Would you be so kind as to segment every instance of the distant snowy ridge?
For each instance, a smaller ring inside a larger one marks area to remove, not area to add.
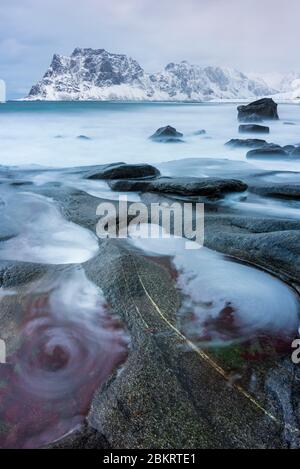
[[[45,100],[49,101],[70,100],[104,100],[145,101],[191,101],[196,102],[227,99],[248,99],[275,94],[277,91],[268,86],[263,79],[253,79],[238,71],[226,68],[208,66],[204,67],[192,65],[185,61],[177,64],[173,63],[168,64],[162,72],[152,74],[146,73],[137,61],[124,55],[110,53],[103,49],[96,50],[76,48],[70,57],[55,54],[51,64],[41,81],[32,87],[26,100]]]
[[[282,75],[278,88],[281,91],[275,95],[275,99],[282,101],[291,101],[300,102],[300,72],[292,72],[288,74],[283,76]]]

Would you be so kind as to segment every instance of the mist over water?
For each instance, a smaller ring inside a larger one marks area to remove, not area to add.
[[[58,167],[103,164],[111,162],[124,161],[130,163],[145,162],[156,164],[168,161],[194,157],[223,158],[240,161],[245,160],[246,149],[232,150],[223,146],[230,138],[239,138],[236,104],[219,104],[215,103],[195,104],[168,104],[142,103],[134,104],[99,102],[44,103],[40,102],[10,102],[0,107],[0,134],[1,144],[0,165],[38,165]],[[277,144],[300,144],[300,106],[281,104],[279,108],[280,121],[271,123],[271,132],[266,139]],[[184,134],[185,143],[170,145],[154,143],[148,139],[156,129],[169,123]],[[252,166],[291,170],[299,170],[300,162],[260,162],[251,162]],[[202,129],[206,129],[206,135],[198,136],[193,133]],[[297,125],[283,125],[286,120]],[[77,139],[83,135],[91,139]]]

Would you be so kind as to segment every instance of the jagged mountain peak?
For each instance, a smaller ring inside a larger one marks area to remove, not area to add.
[[[33,86],[27,99],[36,100],[137,100],[177,101],[183,100],[198,101],[217,99],[228,99],[251,98],[271,94],[273,90],[261,81],[256,81],[237,71],[221,67],[193,65],[184,60],[178,63],[170,62],[162,72],[151,74],[146,73],[137,61],[123,54],[115,54],[102,49],[82,48],[76,47],[70,56],[54,54],[51,64],[40,82]]]

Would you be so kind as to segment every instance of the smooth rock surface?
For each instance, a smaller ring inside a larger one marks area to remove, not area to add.
[[[247,189],[247,185],[241,181],[233,179],[199,178],[190,178],[186,177],[182,178],[161,178],[147,181],[133,180],[119,180],[109,182],[109,186],[116,191],[129,191],[166,193],[190,196],[198,196],[219,197],[226,193],[235,192],[242,192]]]
[[[122,163],[118,164],[110,165],[100,170],[95,169],[95,170],[87,174],[86,179],[93,179],[112,180],[116,179],[137,178],[143,178],[156,177],[160,175],[160,172],[154,167],[150,165],[146,164],[137,164],[135,165]]]

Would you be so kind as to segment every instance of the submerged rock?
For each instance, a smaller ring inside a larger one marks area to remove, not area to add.
[[[234,148],[240,148],[238,147],[245,148],[249,148],[253,149],[262,147],[264,145],[268,143],[264,140],[260,139],[232,139],[225,144],[225,145]]]
[[[149,138],[155,141],[168,143],[177,142],[182,142],[181,138],[183,137],[183,134],[177,131],[175,128],[168,125],[159,129]]]
[[[271,146],[267,146],[249,151],[246,156],[247,159],[280,159],[284,158],[289,157],[289,155],[282,147],[275,145],[269,145]]]
[[[83,135],[79,135],[78,137],[77,135],[77,139],[84,140],[91,140],[91,138],[87,136]]]
[[[159,170],[152,166],[147,164],[136,164],[116,163],[118,164],[110,165],[106,166],[101,169],[97,168],[86,175],[87,179],[120,179],[133,178],[131,179],[140,178],[158,177],[160,174]]]
[[[270,128],[266,126],[259,125],[253,124],[243,124],[239,126],[239,133],[268,133],[270,132]]]
[[[279,118],[277,110],[277,104],[270,98],[265,98],[258,100],[247,105],[238,106],[238,120],[242,122],[249,122],[250,118],[252,123],[254,118],[261,119],[278,120]]]
[[[203,135],[207,134],[206,133],[206,130],[202,129],[200,130],[199,130],[195,132],[194,131],[194,135],[198,136]]]
[[[272,143],[267,143],[262,146],[258,148],[252,150],[247,153],[246,157],[250,159],[251,158],[261,159],[268,158],[272,158],[279,159],[277,158],[286,159],[295,159],[300,156],[300,147],[296,147],[292,145],[287,145],[283,147]]]
[[[171,178],[163,177],[156,179],[147,181],[141,180],[118,180],[110,182],[109,185],[113,190],[118,191],[154,192],[176,194],[186,196],[201,196],[216,197],[221,196],[226,193],[235,192],[244,192],[247,188],[247,184],[241,181],[233,179],[200,178],[187,177],[177,178]]]

